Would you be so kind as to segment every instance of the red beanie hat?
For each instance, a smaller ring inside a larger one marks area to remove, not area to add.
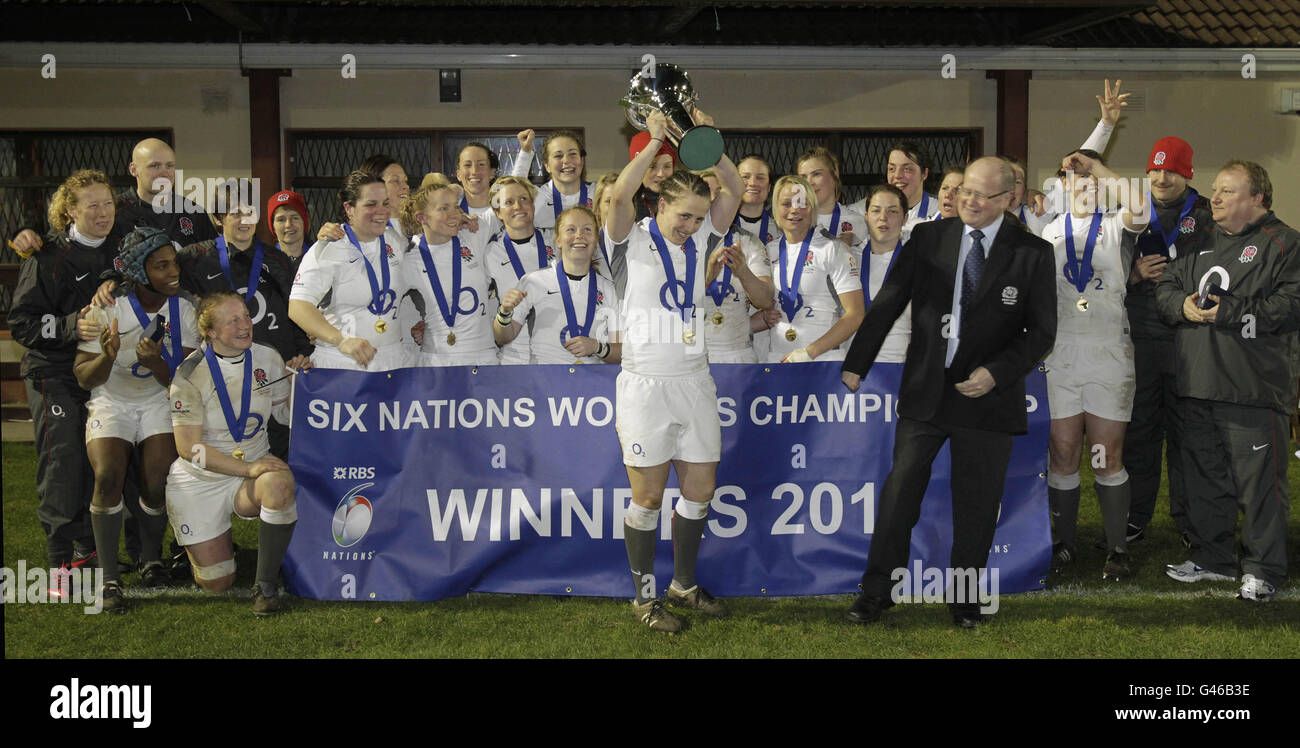
[[[1159,139],[1154,145],[1148,161],[1147,171],[1159,169],[1170,171],[1179,174],[1189,180],[1193,178],[1193,171],[1192,160],[1193,150],[1187,142],[1175,136],[1170,136]]]
[[[629,160],[633,159],[649,144],[651,137],[648,132],[643,131],[638,133],[632,138],[629,148]],[[672,156],[675,166],[678,162],[678,155],[675,149],[665,140],[656,156],[666,154]]]
[[[303,221],[305,233],[309,224],[309,214],[303,195],[289,190],[283,190],[271,196],[268,200],[266,212],[266,219],[268,227],[274,235],[273,217],[276,209],[280,207],[288,207],[298,213]]]

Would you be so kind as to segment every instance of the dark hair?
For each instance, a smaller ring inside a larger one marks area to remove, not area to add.
[[[898,198],[900,206],[905,214],[908,209],[908,202],[906,197],[902,190],[891,184],[884,183],[873,186],[869,191],[866,200],[867,209],[869,210],[870,204],[875,195],[882,193],[892,194]]]
[[[1066,154],[1066,157],[1078,153],[1098,162],[1104,166],[1106,163],[1101,154],[1091,149],[1075,149]],[[1056,176],[1059,178],[1065,178],[1066,172],[1063,168],[1058,170]],[[1007,162],[1005,156],[1002,161]]]
[[[923,170],[930,172],[933,168],[933,163],[928,154],[918,143],[908,140],[894,142],[890,147],[889,152],[900,151],[909,159],[913,161]]]
[[[375,154],[366,158],[358,168],[359,171],[371,172],[377,177],[382,178],[382,173],[390,166],[395,164],[401,166],[399,162],[386,154]]]
[[[240,207],[242,198],[253,194],[251,180],[230,178],[226,180],[216,187],[208,212],[215,220],[218,230],[220,230],[220,224],[228,214],[234,212]],[[248,201],[247,205],[256,211],[258,207],[254,201]]]
[[[1220,171],[1225,171],[1231,169],[1238,169],[1246,173],[1250,186],[1250,196],[1263,194],[1262,205],[1265,209],[1271,209],[1273,188],[1269,175],[1262,165],[1255,162],[1236,159],[1227,162]]]
[[[660,185],[659,196],[668,203],[674,203],[681,199],[690,195],[700,196],[709,199],[711,195],[711,190],[703,178],[689,171],[680,170],[664,180]]]
[[[378,176],[368,171],[357,170],[348,174],[345,178],[343,184],[338,193],[338,197],[342,205],[354,204],[359,200],[363,187],[372,184],[385,184]],[[343,223],[347,223],[346,212],[340,206],[340,211]]]
[[[735,162],[737,166],[747,160],[756,160],[763,164],[768,171],[769,178],[770,180],[773,170],[771,164],[765,157],[757,153],[749,153],[744,155]]]
[[[487,145],[479,141],[471,141],[463,146],[458,152],[456,162],[457,170],[459,167],[459,162],[464,151],[472,147],[476,147],[482,149],[488,155],[489,167],[496,171],[499,167],[499,160],[495,152]]]

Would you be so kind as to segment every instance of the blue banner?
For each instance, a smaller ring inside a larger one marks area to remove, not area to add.
[[[614,392],[619,366],[414,367],[380,374],[318,369],[296,379],[290,463],[296,478],[299,521],[284,565],[290,593],[328,600],[436,600],[470,591],[632,597],[623,536],[623,515],[631,495],[614,426]],[[876,364],[856,394],[842,387],[838,362],[795,365],[713,365],[724,448],[696,577],[716,596],[808,595],[855,592],[865,565],[880,492],[890,469],[901,364]],[[1027,380],[1029,434],[1016,438],[988,568],[998,568],[1001,593],[1042,588],[1050,561],[1050,540],[1045,481],[1049,419],[1043,373],[1036,371]],[[951,541],[950,460],[947,445],[936,460],[919,522],[913,531],[910,567],[947,568]],[[671,576],[671,508],[678,495],[674,477],[663,504],[655,575],[665,587]]]

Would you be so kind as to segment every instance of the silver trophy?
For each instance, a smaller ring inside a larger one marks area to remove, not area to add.
[[[667,137],[677,149],[680,160],[690,170],[702,170],[716,166],[723,153],[723,138],[715,127],[696,124],[691,114],[696,107],[698,99],[686,71],[671,63],[657,63],[654,68],[654,77],[648,77],[639,72],[631,79],[628,94],[619,102],[625,108],[628,121],[639,130],[647,130],[646,118],[655,110],[662,112],[667,120]]]

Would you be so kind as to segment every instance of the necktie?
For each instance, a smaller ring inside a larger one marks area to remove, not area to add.
[[[985,263],[985,253],[982,244],[983,232],[977,229],[971,231],[972,245],[963,266],[961,309],[961,319],[960,323],[963,329],[967,326],[968,312],[973,301]]]

